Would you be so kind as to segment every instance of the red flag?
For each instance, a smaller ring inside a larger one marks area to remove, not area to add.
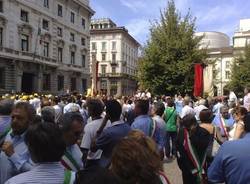
[[[200,96],[201,98],[203,91],[203,68],[202,64],[195,64],[195,70],[194,85],[194,95],[195,97],[199,97]]]

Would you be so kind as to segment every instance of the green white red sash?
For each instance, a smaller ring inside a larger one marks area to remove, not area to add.
[[[201,162],[198,156],[195,148],[191,143],[189,136],[189,133],[187,129],[184,129],[184,142],[183,144],[186,151],[190,160],[191,160],[195,168],[191,171],[192,173],[193,174],[197,176],[197,182],[198,184],[202,184],[204,182],[205,170],[204,170],[206,162],[206,151],[203,157],[202,161]]]
[[[149,137],[153,138],[153,137],[155,133],[156,128],[156,124],[155,120],[151,118],[150,126],[150,130]]]
[[[223,117],[221,115],[220,118],[220,124],[223,130],[224,134],[224,135],[228,140],[229,137],[226,127],[225,121]]]
[[[6,136],[11,130],[11,127],[7,127],[5,131],[4,130],[2,134],[0,134],[0,140]]]
[[[80,169],[80,167],[77,162],[71,154],[67,151],[65,151],[65,153],[62,158],[61,161],[61,163],[66,169],[74,171],[79,171]]]
[[[71,171],[67,170],[65,170],[64,175],[64,180],[63,184],[74,184],[75,182],[75,173]]]
[[[159,172],[159,177],[161,181],[160,180],[161,184],[170,184],[169,180],[168,179],[163,172]]]

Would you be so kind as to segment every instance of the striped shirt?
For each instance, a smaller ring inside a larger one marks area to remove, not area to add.
[[[64,182],[65,170],[61,164],[57,162],[53,162],[51,163],[47,163],[39,164],[32,169],[32,170],[16,176],[8,180],[5,184],[63,184]],[[71,178],[71,182],[69,183],[73,183],[75,179],[75,174],[73,174]]]

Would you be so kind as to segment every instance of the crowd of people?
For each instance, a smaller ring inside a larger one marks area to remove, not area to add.
[[[198,98],[194,101],[187,94],[184,98],[180,95],[174,97],[166,96],[153,96],[148,92],[139,92],[133,96],[116,98],[109,96],[86,97],[76,93],[60,96],[32,94],[5,95],[0,98],[0,184],[21,184],[32,183],[61,184],[102,184],[170,184],[169,180],[164,171],[169,168],[163,167],[164,163],[176,160],[182,173],[183,184],[204,184],[213,183],[246,184],[250,182],[250,175],[248,175],[250,155],[249,145],[250,141],[250,91],[246,87],[244,100],[233,98]]]

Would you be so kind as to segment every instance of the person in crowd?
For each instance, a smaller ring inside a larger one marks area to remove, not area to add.
[[[55,123],[57,124],[62,116],[63,110],[62,112],[62,108],[59,104],[61,100],[60,101],[60,97],[56,96],[52,99],[53,108],[55,109]]]
[[[4,184],[8,179],[16,175],[29,170],[32,168],[33,164],[30,158],[30,154],[24,141],[25,134],[29,126],[35,118],[35,110],[32,105],[26,102],[18,102],[14,107],[11,114],[11,131],[7,135],[1,148],[0,159],[0,184]]]
[[[91,143],[96,136],[97,134],[97,132],[101,126],[103,121],[102,115],[104,108],[103,104],[100,100],[96,99],[92,99],[87,101],[87,105],[88,113],[91,119],[92,120],[88,122],[84,129],[84,132],[83,137],[81,143],[81,149],[83,153],[83,155],[82,159],[85,165],[85,168],[90,167],[94,165],[99,165],[99,162],[101,158],[102,152],[100,149],[95,152],[91,152],[90,150],[91,146]],[[105,128],[111,125],[108,123]]]
[[[82,157],[82,153],[77,143],[80,139],[83,131],[83,119],[80,113],[74,112],[70,112],[64,114],[60,123],[60,128],[63,134],[63,137],[66,144],[66,150],[61,160],[62,165],[67,169],[70,170],[74,171],[78,171],[83,168]]]
[[[183,118],[181,123],[182,125],[179,131],[177,139],[177,159],[178,165],[182,172],[183,184],[203,184],[207,182],[206,167],[206,153],[209,142],[210,135],[208,131],[200,127],[194,115],[188,114]]]
[[[71,96],[69,96],[67,100],[68,104],[64,106],[63,113],[71,112],[76,111],[77,111],[76,109],[80,110],[80,106],[77,104],[75,102],[74,98]]]
[[[194,115],[195,115],[195,113],[192,107],[190,107],[190,103],[191,101],[190,97],[186,96],[184,98],[183,104],[184,102],[184,107],[182,109],[180,116],[181,119],[185,117],[185,116],[189,114]]]
[[[220,130],[222,137],[224,137],[225,140],[228,140],[229,138],[229,132],[233,127],[235,121],[234,121],[233,117],[229,112],[229,108],[226,106],[222,106],[219,112],[220,112],[220,113],[216,115],[213,121],[213,125],[220,128]]]
[[[249,162],[250,158],[250,146],[249,148],[250,142],[250,114],[248,113],[244,118],[244,129],[246,133],[244,137],[240,139],[233,141],[228,141],[223,144],[220,148],[218,153],[208,170],[208,178],[211,183],[217,183],[238,184],[245,184],[249,183],[250,179],[250,173],[249,175],[250,166]]]
[[[134,121],[131,126],[132,129],[137,129],[142,131],[146,135],[152,137],[153,133],[154,133],[152,128],[153,126],[153,122],[152,118],[148,115],[149,109],[149,102],[148,100],[144,100],[140,99],[135,102],[135,108],[134,110],[136,117]]]
[[[60,184],[65,183],[72,184],[75,179],[75,175],[73,172],[67,171],[64,168],[60,163],[61,158],[65,151],[66,146],[63,139],[62,134],[57,125],[49,122],[41,122],[31,125],[27,131],[25,138],[25,143],[27,144],[29,152],[33,161],[36,165],[29,171],[16,176],[8,180],[5,184],[25,184],[29,183],[40,184],[44,183],[49,184]]]
[[[12,109],[14,105],[14,101],[13,100],[5,99],[0,101],[0,148],[3,143],[7,134],[8,134],[11,129],[11,115]]]
[[[212,123],[214,116],[212,111],[208,109],[205,109],[201,111],[199,115],[199,118],[201,122],[199,125],[201,125],[199,126],[205,129],[209,132],[210,136],[210,140],[209,145],[207,151],[207,162],[208,166],[210,165],[214,158],[213,151],[215,152],[214,148],[213,147],[214,141],[217,141],[218,145],[219,145],[223,144],[224,140],[221,135],[220,130],[217,126],[216,128]]]
[[[164,112],[165,127],[166,135],[166,140],[165,151],[167,159],[174,159],[176,156],[176,147],[177,129],[177,110],[176,112],[174,101],[171,99],[168,100],[168,105]]]
[[[150,149],[146,149],[144,145],[132,138],[126,138],[122,139],[114,149],[112,157],[111,166],[111,170],[113,174],[117,177],[118,183],[125,184],[159,184],[163,183],[165,184],[169,184],[167,177],[163,174],[162,169],[162,163],[160,159],[156,157],[152,156],[152,153]],[[146,138],[145,135],[143,139],[142,137],[142,142],[146,142],[151,138]],[[148,144],[155,144],[153,140]]]
[[[222,99],[220,98],[216,99],[215,100],[216,103],[213,107],[213,112],[215,115],[220,114],[221,107],[223,107]]]
[[[41,106],[41,101],[38,94],[36,93],[34,93],[33,97],[34,97],[31,101],[30,99],[30,104],[34,107],[37,113],[40,112],[41,108],[40,110]]]
[[[164,158],[164,149],[166,142],[166,135],[165,126],[165,122],[162,117],[164,113],[165,107],[163,103],[159,101],[153,104],[152,111],[153,119],[155,122],[156,123],[155,128],[155,135],[153,137],[158,147],[158,150],[161,156],[162,161]]]
[[[248,87],[247,86],[244,90],[244,93],[245,95],[243,99],[243,104],[245,108],[249,111],[250,109],[250,88]]]
[[[234,124],[233,128],[229,133],[230,140],[234,140],[239,139],[243,137],[245,132],[244,131],[244,124],[243,120],[247,113],[247,109],[243,107],[239,106],[241,107],[236,107],[234,110],[234,118],[236,123]]]
[[[177,114],[180,115],[182,111],[183,107],[183,99],[181,95],[177,95],[179,96],[175,95],[175,105]]]
[[[41,111],[41,117],[44,121],[48,122],[55,123],[55,109],[51,106],[46,106],[42,108]]]
[[[198,122],[199,124],[200,122],[199,115],[202,110],[207,109],[209,109],[204,105],[206,104],[206,100],[205,99],[201,99],[198,101],[198,105],[195,107],[194,108],[195,116]]]
[[[101,156],[100,165],[103,167],[107,167],[109,166],[112,153],[113,149],[118,142],[129,133],[130,129],[131,129],[129,125],[120,119],[122,111],[122,108],[118,101],[114,100],[110,100],[106,102],[106,115],[104,119],[103,123],[97,132],[97,137],[92,143],[91,148],[91,152],[95,152],[100,149],[103,151]],[[111,123],[111,126],[105,129],[104,128],[107,123],[109,119]]]

